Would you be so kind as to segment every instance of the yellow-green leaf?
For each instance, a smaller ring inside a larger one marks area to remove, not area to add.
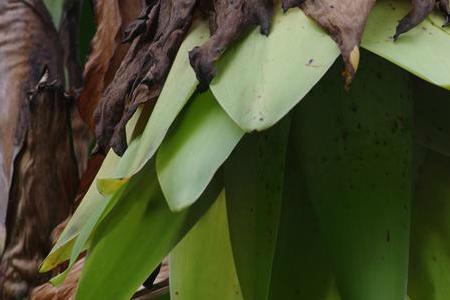
[[[123,195],[98,227],[93,235],[89,252],[79,283],[76,300],[96,300],[100,299],[117,300],[129,300],[133,294],[142,283],[206,211],[219,194],[222,187],[220,180],[214,180],[196,204],[189,209],[181,213],[174,213],[170,211],[162,194],[156,175],[153,159],[147,166],[127,183]]]
[[[163,193],[166,198],[170,208],[174,211],[180,211],[192,205],[202,193],[218,169],[228,157],[242,137],[244,133],[228,116],[217,103],[210,91],[194,96],[191,103],[180,116],[179,120],[162,144],[157,155],[157,172]]]
[[[213,299],[228,300],[244,300],[241,292],[234,265],[233,256],[230,243],[228,227],[226,206],[224,193],[222,193],[217,200],[207,212],[174,250],[170,256],[170,275],[171,283],[170,287],[172,300],[209,300]]]
[[[395,43],[392,38],[399,20],[403,18],[408,13],[411,8],[408,1],[384,0],[378,1],[370,15],[362,42],[362,47],[396,64],[419,77],[434,84],[450,90],[450,58],[449,54],[450,44],[450,34],[444,30],[441,26],[432,21],[428,18],[418,26],[400,37]]]
[[[297,104],[323,76],[339,55],[339,49],[332,39],[301,11],[297,9],[282,13],[281,7],[277,4],[270,35],[266,37],[260,34],[259,29],[255,28],[249,35],[234,47],[228,50],[218,63],[218,75],[211,85],[212,91],[223,108],[240,127],[248,132],[266,129],[275,124]]]

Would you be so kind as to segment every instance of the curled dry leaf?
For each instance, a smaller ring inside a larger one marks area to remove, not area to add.
[[[51,248],[50,231],[69,214],[78,183],[78,177],[76,161],[74,157],[70,135],[70,103],[64,95],[61,83],[54,82],[47,72],[22,107],[25,120],[23,147],[16,161],[6,224],[7,232],[7,241],[0,268],[1,272],[0,289],[2,299],[21,299],[26,297],[33,287],[48,279],[46,275],[38,275],[39,264]]]
[[[40,0],[6,0],[0,2],[0,103],[1,110],[0,119],[0,209],[0,222],[6,225],[7,238],[0,266],[0,299],[24,299],[32,287],[45,280],[45,276],[37,276],[39,263],[45,257],[51,246],[49,237],[52,229],[67,216],[77,185],[77,169],[70,138],[70,120],[69,112],[70,104],[64,96],[61,83],[64,77],[62,48],[50,16]]]
[[[449,0],[412,0],[412,9],[407,16],[404,17],[399,23],[397,27],[396,32],[394,36],[394,40],[397,40],[400,35],[410,30],[422,22],[433,10],[436,5],[443,12],[445,19],[444,27],[448,25],[450,21],[450,15]]]
[[[0,224],[4,224],[6,216],[7,207],[14,170],[14,162],[19,154],[25,141],[26,121],[23,109],[26,103],[27,94],[39,80],[44,65],[48,65],[50,78],[56,78],[63,73],[61,60],[60,47],[57,41],[57,34],[51,22],[50,17],[40,1],[34,0],[26,1],[0,1],[0,106],[2,112],[0,116]]]
[[[124,40],[133,42],[114,78],[103,94],[101,101],[95,112],[96,136],[99,149],[105,152],[111,145],[117,154],[123,154],[127,147],[125,130],[125,126],[140,104],[156,100],[160,93],[174,58],[191,23],[196,0],[172,0],[168,1],[156,0],[149,0],[137,22],[133,23],[131,28],[127,31],[128,35]],[[145,22],[145,29],[143,29],[143,22]],[[138,38],[133,39],[134,35]]]
[[[305,13],[310,16],[320,24],[331,36],[338,44],[341,50],[345,64],[344,78],[345,76],[346,86],[350,84],[357,70],[359,63],[359,46],[369,13],[377,0],[306,0],[301,6]]]
[[[203,46],[194,48],[189,54],[192,67],[195,71],[200,82],[199,90],[205,90],[217,72],[214,67],[214,62],[218,60],[221,55],[231,43],[241,36],[252,25],[261,25],[261,33],[269,35],[270,24],[272,13],[272,0],[214,0],[212,1],[207,1],[205,7],[210,20],[210,30],[212,34],[210,38]]]
[[[63,47],[64,65],[66,66],[68,75],[68,80],[70,88],[76,90],[82,87],[82,73],[79,61],[79,49],[78,44],[79,26],[79,22],[81,7],[81,0],[64,0],[64,5],[62,18],[59,33],[61,42]]]
[[[80,96],[79,103],[79,107],[80,115],[94,132],[93,113],[99,102],[104,89],[112,80],[130,45],[120,43],[125,30],[128,26],[138,15],[142,7],[142,0],[97,0],[95,3],[95,14],[97,30],[93,39],[91,53],[85,66],[84,75],[85,84]]]

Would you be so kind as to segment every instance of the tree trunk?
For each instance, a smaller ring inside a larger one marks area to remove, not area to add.
[[[0,58],[2,62],[0,66],[0,130],[2,138],[0,142],[0,216],[1,224],[5,224],[6,232],[6,240],[0,266],[0,298],[5,300],[12,299],[25,299],[32,288],[48,279],[48,275],[38,275],[39,264],[51,248],[50,234],[53,228],[68,216],[76,190],[78,182],[77,166],[70,131],[70,101],[64,94],[63,50],[49,14],[40,0],[5,0],[0,3]]]

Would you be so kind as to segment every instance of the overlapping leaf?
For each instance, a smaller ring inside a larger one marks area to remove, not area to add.
[[[270,286],[270,300],[289,299],[330,300],[340,300],[333,277],[331,264],[327,250],[318,227],[316,215],[308,195],[307,187],[302,179],[301,169],[298,160],[298,156],[291,144],[287,152],[282,205],[276,248],[276,253],[273,264]],[[294,138],[297,132],[291,132]]]
[[[111,150],[96,177],[98,179],[117,179],[127,178],[139,171],[154,154],[164,138],[172,123],[195,89],[196,81],[194,72],[190,69],[187,54],[189,49],[206,37],[207,27],[201,23],[197,23],[181,47],[168,78],[164,89],[139,141],[132,142],[124,156],[120,158]],[[106,200],[98,191],[95,181],[87,193],[71,220],[42,266],[41,271],[48,271],[70,257],[74,240],[89,217],[94,208],[102,204]],[[129,138],[133,137],[132,133],[135,126],[139,125],[140,114],[136,114],[129,122]]]
[[[375,6],[368,21],[361,45],[366,49],[396,64],[417,76],[436,85],[450,89],[450,57],[447,50],[450,49],[450,35],[437,23],[431,19],[427,19],[396,42],[393,42],[392,36],[398,22],[409,10],[409,6],[406,1],[380,0]]]
[[[415,103],[414,107],[415,113],[415,141],[424,147],[445,155],[450,156],[450,121],[448,114],[450,111],[450,96],[448,91],[425,82],[419,79],[415,79],[413,88]]]
[[[160,96],[155,106],[143,133],[142,141],[137,152],[136,157],[130,167],[130,175],[137,173],[154,155],[164,139],[170,127],[184,107],[194,92],[198,82],[193,71],[189,66],[188,51],[193,47],[206,39],[208,35],[208,29],[205,23],[200,22],[196,22],[179,50]]]
[[[248,300],[260,300],[269,299],[270,285],[272,274],[272,265],[276,247],[281,206],[282,205],[285,159],[291,118],[286,117],[280,124],[265,132],[246,136],[225,165],[224,179],[227,203],[229,228],[231,237],[231,241],[236,269],[244,298]]]
[[[299,159],[300,177],[305,187],[306,195],[312,202],[318,218],[319,227],[330,253],[335,276],[342,298],[350,300],[404,299],[406,295],[409,243],[409,224],[412,193],[412,103],[409,80],[409,74],[373,55],[363,53],[366,57],[349,93],[344,93],[337,77],[339,69],[329,73],[299,106],[294,119],[292,131],[296,132],[294,146]]]
[[[88,256],[78,288],[76,299],[88,300],[107,299],[128,300],[147,277],[158,265],[169,252],[184,236],[203,214],[217,197],[222,187],[220,180],[214,180],[196,204],[189,209],[181,213],[174,213],[170,211],[160,189],[153,161],[128,182],[120,200],[97,229],[94,234]]]
[[[202,193],[218,169],[228,157],[242,137],[244,133],[219,106],[211,92],[208,92],[194,96],[191,104],[181,116],[179,121],[173,129],[172,133],[168,135],[161,146],[157,156],[157,171],[162,190],[172,211],[180,211],[192,205]]]
[[[112,198],[113,191],[110,190],[109,197],[106,197],[100,193],[97,182],[98,179],[111,177],[124,178],[130,164],[130,160],[135,159],[135,150],[139,144],[139,138],[130,144],[129,151],[121,158],[116,155],[111,151],[106,157],[92,184],[86,193],[79,206],[62,233],[57,242],[47,257],[43,262],[41,266],[41,271],[44,272],[51,270],[61,263],[70,258],[74,243],[81,230],[88,225],[87,221],[91,218],[91,214],[99,209],[103,212],[107,208],[109,203]],[[133,132],[138,130],[139,119],[141,118],[141,114],[137,113],[129,123],[128,130],[131,136]],[[75,251],[78,257],[79,251],[85,248],[85,245],[81,245],[81,248]],[[114,188],[118,188],[122,185],[115,183]],[[104,190],[104,186],[99,189]],[[76,256],[73,252],[72,256]],[[111,182],[107,181],[108,185]],[[124,184],[126,181],[122,181]]]
[[[241,292],[239,283],[234,266],[233,256],[229,236],[226,203],[224,193],[222,193],[215,203],[198,223],[187,235],[179,245],[175,248],[170,257],[171,300],[208,300],[213,299],[230,300],[243,300],[244,298]]]
[[[310,16],[320,24],[330,34],[340,47],[346,68],[344,74],[347,86],[350,84],[358,68],[360,56],[359,46],[369,13],[376,1],[374,0],[308,0],[303,3],[302,8],[306,14]]]
[[[411,253],[409,277],[408,292],[412,299],[417,300],[424,300],[428,299],[439,300],[446,300],[450,292],[450,224],[449,220],[450,212],[450,189],[448,183],[450,179],[450,161],[448,157],[429,151],[420,173],[417,188],[417,192],[413,207],[411,241]]]
[[[223,108],[238,125],[246,131],[262,130],[270,127],[280,120],[296,104],[301,100],[320,79],[337,58],[339,53],[338,49],[333,41],[299,10],[293,10],[284,15],[280,7],[276,7],[274,19],[269,37],[262,36],[256,28],[235,47],[227,51],[218,64],[218,76],[211,84],[212,91]]]

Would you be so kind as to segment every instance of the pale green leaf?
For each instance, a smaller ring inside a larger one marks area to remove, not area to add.
[[[270,35],[266,37],[260,34],[259,29],[255,28],[245,39],[229,50],[218,63],[218,75],[211,85],[212,91],[223,108],[240,127],[246,131],[262,130],[271,127],[292,109],[310,90],[322,77],[339,55],[338,47],[327,34],[322,31],[313,21],[306,17],[302,11],[295,9],[283,14],[279,5],[277,4]]]
[[[445,31],[440,25],[433,22],[428,18],[417,27],[400,37],[395,43],[392,38],[399,20],[407,14],[411,8],[409,1],[379,0],[370,15],[361,45],[368,50],[396,64],[423,79],[450,90],[450,58],[449,54],[450,44],[450,33]],[[441,25],[443,22],[443,18],[441,18]]]
[[[179,121],[161,145],[157,155],[157,171],[162,190],[172,211],[181,211],[194,203],[205,189],[215,173],[232,152],[244,133],[228,116],[221,108],[210,91],[194,96],[192,102],[180,116]]]
[[[296,112],[292,128],[295,150],[298,154],[300,174],[299,179],[305,187],[305,193],[312,203],[317,216],[319,227],[332,261],[333,270],[342,298],[348,300],[402,300],[406,298],[406,287],[408,271],[410,209],[412,198],[413,173],[412,162],[413,143],[412,138],[412,104],[410,74],[370,53],[362,52],[365,58],[349,92],[344,92],[339,74],[342,68],[337,64],[299,106]]]
[[[170,287],[172,300],[209,300],[213,299],[228,300],[243,300],[235,269],[229,236],[225,198],[223,192],[215,203],[175,249],[170,256],[170,276],[171,282]]]
[[[110,197],[103,196],[98,189],[98,185],[96,181],[105,177],[115,177],[120,178],[124,177],[131,159],[135,159],[134,155],[140,140],[138,138],[130,143],[130,147],[122,158],[118,157],[113,151],[109,152],[104,161],[94,180],[77,209],[62,233],[57,242],[47,257],[43,262],[40,269],[41,272],[46,272],[51,270],[61,263],[70,258],[74,242],[83,227],[88,226],[91,214],[99,209],[103,211],[108,207]],[[141,117],[141,110],[139,110],[127,125],[127,132],[131,135],[136,128],[138,121]],[[110,186],[109,194],[113,194],[113,187]],[[117,183],[114,188],[121,187]]]
[[[161,95],[145,128],[140,141],[134,140],[131,144],[122,158],[117,157],[111,150],[94,181],[100,180],[100,187],[105,182],[116,181],[117,178],[124,178],[134,174],[143,167],[156,151],[170,126],[193,92],[197,83],[194,72],[190,69],[187,52],[194,46],[198,44],[208,36],[207,26],[199,22],[194,24],[193,28],[181,47],[178,53]],[[96,210],[100,205],[104,210],[113,206],[107,200],[113,197],[106,198],[100,194],[97,188],[97,182],[94,182],[85,196],[82,202],[49,255],[42,264],[41,271],[47,271],[55,267],[60,263],[69,258],[75,239],[85,225],[92,211]],[[135,127],[139,124],[140,110],[130,121],[127,125],[127,138],[131,137]],[[107,193],[112,194],[115,189],[110,189]]]
[[[228,212],[228,217],[232,246],[236,268],[243,295],[246,300],[260,300],[269,299],[270,286],[273,258],[275,254],[278,232],[278,226],[282,201],[286,152],[291,118],[287,117],[276,126],[265,132],[250,135],[244,138],[225,165],[224,178]]]
[[[207,25],[203,22],[195,22],[190,32],[182,44],[179,50],[163,88],[143,133],[142,141],[136,154],[136,157],[130,166],[130,171],[128,175],[132,175],[139,171],[154,155],[158,149],[172,124],[175,120],[194,92],[198,83],[196,76],[190,65],[188,53],[193,47],[200,45],[209,38],[209,30]]]
[[[217,197],[222,187],[220,181],[214,180],[196,204],[189,209],[181,213],[174,213],[170,211],[159,187],[153,160],[146,167],[128,182],[121,198],[98,227],[93,235],[89,252],[78,287],[76,299],[81,300],[96,300],[100,299],[117,300],[129,300],[135,291],[171,250],[184,236],[204,213]]]

